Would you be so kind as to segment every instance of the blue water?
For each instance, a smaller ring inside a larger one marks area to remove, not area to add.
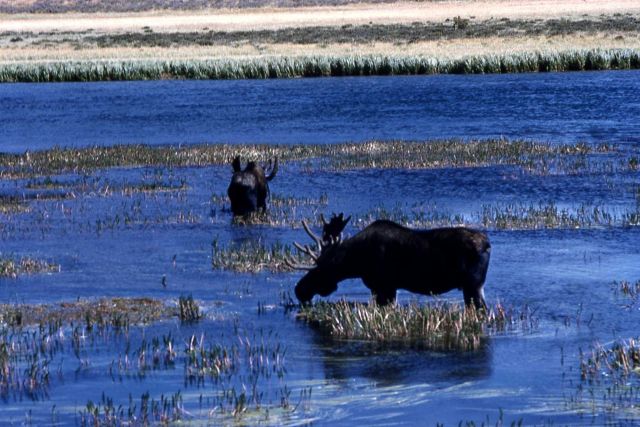
[[[16,152],[46,148],[54,145],[67,146],[107,145],[136,143],[169,144],[214,142],[233,143],[329,143],[375,139],[485,138],[502,136],[556,142],[611,142],[638,145],[640,135],[640,72],[636,71],[496,75],[341,78],[240,81],[173,81],[35,84],[1,84],[0,90],[0,150]]]
[[[244,415],[238,425],[418,425],[458,425],[462,420],[495,425],[502,409],[506,425],[521,419],[525,425],[582,425],[609,421],[632,425],[638,424],[637,397],[622,399],[618,411],[600,397],[608,385],[582,382],[579,375],[580,353],[588,353],[595,342],[610,345],[615,339],[636,337],[640,303],[615,291],[614,281],[640,281],[640,229],[623,226],[619,218],[610,226],[552,230],[488,230],[493,250],[485,290],[488,303],[534,309],[538,325],[531,330],[490,337],[477,352],[443,352],[404,348],[382,348],[364,343],[329,340],[281,306],[303,273],[243,274],[211,269],[212,240],[224,245],[247,240],[286,243],[306,240],[297,219],[317,213],[345,212],[357,218],[381,207],[419,213],[434,208],[447,215],[459,214],[476,227],[483,206],[555,204],[574,210],[585,204],[620,213],[637,211],[639,180],[636,172],[621,167],[627,154],[640,155],[640,72],[589,73],[324,79],[255,81],[185,81],[0,85],[0,150],[17,152],[61,146],[131,143],[166,144],[213,142],[322,143],[384,139],[469,138],[503,136],[555,142],[617,143],[627,150],[602,156],[618,166],[607,172],[536,174],[510,166],[399,170],[317,171],[295,163],[283,163],[271,186],[271,193],[298,200],[327,198],[327,202],[283,208],[295,226],[231,226],[228,207],[210,197],[224,194],[230,178],[230,166],[167,169],[131,168],[96,171],[85,176],[71,174],[51,178],[68,183],[60,192],[74,191],[75,198],[26,202],[29,212],[0,214],[0,255],[51,260],[61,266],[61,272],[0,280],[0,302],[47,303],[89,298],[147,296],[174,302],[181,295],[194,295],[207,317],[193,326],[172,320],[133,329],[126,337],[106,334],[82,345],[83,365],[72,352],[69,329],[61,339],[66,350],[52,357],[47,395],[34,400],[14,389],[0,404],[0,424],[76,424],[88,401],[99,402],[103,393],[126,409],[148,390],[154,400],[180,391],[193,424],[234,424],[234,416],[219,413],[215,400],[225,388],[250,389],[251,376],[244,364],[222,386],[210,380],[196,386],[185,381],[183,366],[186,346],[194,336],[208,343],[237,343],[243,336],[287,348],[284,377],[258,378],[264,397],[262,410]],[[135,365],[137,345],[171,334],[176,340],[176,365],[142,372]],[[152,181],[158,177],[163,182],[186,183],[181,191],[125,194],[118,190],[125,185]],[[367,301],[370,294],[360,281],[345,281],[330,298]],[[53,190],[27,189],[27,179],[0,180],[0,195],[44,194]],[[112,373],[114,364],[128,350],[132,366]],[[291,408],[280,407],[287,386],[291,394]],[[461,292],[454,290],[441,298],[461,302]],[[399,302],[413,301],[415,296],[401,291]],[[313,393],[307,401],[299,396],[307,389]],[[359,231],[353,224],[346,229],[348,235]]]

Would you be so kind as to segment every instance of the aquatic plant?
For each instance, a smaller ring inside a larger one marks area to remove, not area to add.
[[[60,265],[48,261],[27,257],[22,257],[18,260],[8,257],[0,256],[0,278],[16,278],[20,275],[27,274],[52,273],[60,271]]]
[[[15,196],[0,195],[0,213],[5,214],[25,213],[31,211],[24,198],[22,198]]]
[[[221,246],[216,238],[212,243],[212,268],[218,270],[227,270],[239,272],[246,272],[257,273],[263,270],[274,272],[292,271],[286,262],[287,258],[291,258],[298,259],[298,255],[294,255],[294,249],[288,245],[284,245],[279,243],[267,244],[260,240],[249,240],[238,243],[231,243],[225,247]]]
[[[250,58],[235,58],[188,60],[82,60],[31,62],[7,62],[0,64],[0,82],[52,82],[75,81],[138,80],[152,80],[176,78],[197,79],[250,79],[340,76],[447,74],[474,74],[621,69],[640,69],[640,50],[628,48],[618,49],[595,49],[557,51],[517,52],[505,54],[490,54],[451,59],[425,56],[403,56],[375,54],[334,56],[330,55],[298,56],[262,56]]]
[[[529,170],[548,169],[551,161],[561,156],[583,156],[593,152],[611,152],[613,147],[591,147],[584,144],[551,144],[520,140],[494,139],[470,140],[446,139],[442,140],[412,141],[370,141],[361,143],[274,145],[244,145],[214,144],[179,146],[119,145],[104,147],[72,148],[56,148],[19,154],[6,154],[0,157],[0,176],[6,178],[48,176],[65,172],[84,173],[103,168],[143,166],[174,167],[226,165],[235,154],[261,162],[277,156],[281,162],[321,159],[313,165],[313,170],[397,169],[434,169],[448,167],[463,167],[501,165],[519,165]]]
[[[592,349],[588,356],[580,354],[580,371],[582,380],[593,380],[604,379],[610,376],[614,377],[613,382],[631,375],[636,376],[636,383],[640,378],[638,375],[640,371],[640,345],[637,340],[631,339],[616,342],[609,349],[599,345]]]
[[[122,405],[115,406],[113,398],[107,396],[103,393],[99,404],[89,400],[84,409],[78,411],[80,425],[84,427],[89,426],[149,425],[166,425],[177,423],[186,418],[191,418],[190,414],[184,410],[182,394],[178,392],[168,397],[161,395],[159,400],[152,399],[148,391],[141,395],[139,405],[133,403],[133,398],[129,396],[129,405],[127,409]]]
[[[528,311],[518,313],[499,304],[486,310],[477,310],[473,307],[462,307],[456,304],[442,303],[423,305],[412,303],[407,305],[393,304],[382,306],[372,303],[350,303],[343,300],[336,302],[320,302],[300,309],[298,317],[327,331],[334,339],[365,340],[377,343],[401,343],[415,345],[421,348],[453,350],[472,350],[478,348],[486,334],[505,331],[520,325],[530,329],[534,323]]]
[[[180,320],[185,323],[190,323],[198,321],[202,316],[198,303],[194,300],[192,295],[187,296],[180,296],[178,301],[179,315]]]
[[[96,300],[79,300],[71,302],[65,302],[46,304],[0,304],[0,319],[11,326],[35,325],[52,323],[57,324],[66,324],[84,322],[88,331],[95,327],[101,327],[110,326],[127,328],[131,324],[137,324],[148,323],[177,316],[176,308],[167,305],[161,300],[149,298],[119,298],[104,298]]]
[[[615,215],[603,206],[593,206],[583,205],[574,210],[560,208],[553,203],[540,203],[536,205],[515,204],[492,206],[483,206],[480,216],[480,223],[486,228],[505,229],[509,230],[516,229],[573,229],[603,226],[611,226],[621,221]]]
[[[624,295],[629,297],[635,300],[640,296],[640,280],[635,282],[635,284],[624,280],[616,284],[614,281],[615,288]]]

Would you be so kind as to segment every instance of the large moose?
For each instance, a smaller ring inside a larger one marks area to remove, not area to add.
[[[466,305],[474,304],[476,308],[486,308],[483,289],[489,263],[491,246],[485,233],[463,227],[414,230],[387,220],[377,220],[352,237],[342,241],[341,234],[350,217],[345,220],[341,214],[327,222],[322,218],[324,226],[322,239],[315,235],[303,220],[303,228],[314,241],[317,248],[313,249],[308,245],[295,244],[299,251],[311,257],[315,265],[302,265],[289,258],[287,262],[291,268],[308,271],[295,287],[295,295],[302,304],[308,303],[316,295],[327,296],[336,290],[340,281],[352,278],[360,278],[371,291],[377,303],[383,305],[395,301],[397,289],[404,289],[418,294],[433,295],[444,293],[455,288],[462,290]]]
[[[258,210],[266,211],[266,203],[269,192],[268,182],[275,177],[278,170],[278,161],[276,156],[274,163],[270,161],[268,166],[263,167],[252,161],[249,161],[243,171],[241,165],[240,156],[236,156],[232,162],[233,173],[227,193],[231,203],[231,209],[234,216],[244,216],[249,214]],[[269,176],[266,175],[265,169],[269,170]]]

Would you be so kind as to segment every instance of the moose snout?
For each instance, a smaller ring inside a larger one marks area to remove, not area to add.
[[[314,293],[305,288],[304,284],[298,283],[295,288],[295,293],[296,297],[301,304],[305,305],[310,303],[314,295]]]

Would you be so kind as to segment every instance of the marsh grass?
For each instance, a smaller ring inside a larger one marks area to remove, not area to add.
[[[582,379],[594,381],[605,380],[614,382],[623,381],[633,375],[635,384],[640,386],[640,345],[637,340],[631,339],[615,342],[609,349],[599,345],[592,349],[589,355],[580,354],[580,370]]]
[[[559,51],[515,52],[504,54],[489,54],[450,59],[424,56],[403,56],[374,54],[368,55],[263,56],[250,58],[201,59],[185,60],[114,60],[7,62],[0,64],[0,82],[47,82],[178,79],[255,79],[309,77],[390,75],[459,74],[473,74],[626,69],[636,69],[640,67],[640,50],[631,48],[615,49],[600,49],[596,48]]]
[[[15,197],[0,196],[0,214],[13,214],[26,213],[31,210],[27,203],[21,198]]]
[[[190,414],[184,410],[182,394],[178,392],[168,396],[161,395],[158,400],[152,399],[148,391],[141,395],[139,404],[135,403],[130,395],[128,406],[121,405],[115,406],[114,399],[103,394],[100,402],[88,401],[85,407],[78,412],[80,426],[85,427],[136,425],[173,425],[190,418]]]
[[[622,281],[619,283],[614,283],[618,291],[624,295],[636,300],[640,297],[640,280],[635,282],[635,284],[627,281]]]
[[[289,208],[308,207],[306,206],[317,207],[327,206],[329,198],[326,194],[324,194],[317,198],[306,197],[300,198],[289,196],[285,196],[275,193],[271,193],[268,199],[269,208],[270,211],[274,209],[279,210],[283,210]],[[211,196],[211,203],[215,208],[230,211],[230,202],[228,196],[225,194],[216,194]],[[255,221],[259,223],[261,221],[260,216],[262,215],[256,215]],[[249,221],[253,218],[248,217],[243,219]],[[237,218],[240,223],[243,218]],[[264,221],[269,221],[266,219],[261,219]]]
[[[5,325],[12,326],[26,326],[31,325],[84,323],[88,330],[97,327],[111,326],[116,327],[128,327],[132,324],[144,324],[177,316],[176,307],[169,306],[160,300],[149,298],[104,298],[97,300],[80,300],[72,302],[66,302],[47,304],[22,304],[18,305],[8,304],[0,304],[0,318]]]
[[[494,139],[472,140],[449,139],[445,140],[414,141],[371,141],[363,143],[322,144],[308,145],[240,145],[218,144],[178,146],[121,145],[105,147],[73,148],[56,148],[19,154],[5,154],[0,157],[0,176],[6,179],[45,176],[66,173],[88,173],[94,170],[119,167],[194,167],[229,164],[236,155],[263,163],[276,156],[283,162],[321,159],[313,165],[313,169],[337,171],[372,168],[415,169],[431,169],[447,167],[464,167],[498,165],[517,165],[530,169],[549,168],[549,164],[559,157],[585,156],[594,152],[598,153],[616,151],[611,147],[600,147],[592,148],[584,144],[562,144],[558,145],[519,140]]]
[[[199,305],[194,299],[192,295],[187,296],[180,296],[178,301],[179,319],[184,323],[192,323],[196,322],[202,318]]]
[[[480,347],[483,340],[488,334],[507,331],[519,327],[530,329],[535,323],[528,311],[517,313],[498,304],[486,311],[454,304],[441,303],[425,305],[412,304],[406,305],[393,304],[382,307],[372,302],[368,304],[339,301],[337,302],[321,302],[299,309],[298,318],[317,326],[331,335],[334,339],[361,340],[384,344],[408,344],[427,349],[448,350],[473,350]]]
[[[596,206],[582,205],[574,210],[559,207],[553,203],[542,203],[536,204],[514,204],[491,206],[483,206],[481,214],[480,221],[483,227],[501,230],[526,229],[571,229],[601,227],[610,227],[616,225],[627,225],[625,220],[603,206]]]
[[[60,265],[48,261],[27,257],[21,257],[20,259],[16,259],[3,256],[0,256],[0,278],[16,278],[21,275],[39,274],[46,273],[54,273],[60,271]]]
[[[363,229],[376,219],[386,219],[402,224],[411,228],[429,228],[449,226],[467,226],[489,230],[531,230],[554,229],[604,228],[613,227],[629,227],[637,225],[637,219],[640,215],[637,209],[625,212],[618,212],[603,205],[595,205],[583,204],[576,207],[568,207],[562,208],[551,202],[539,202],[537,203],[520,203],[483,205],[479,211],[468,215],[454,214],[440,210],[436,206],[422,205],[413,207],[399,206],[388,208],[383,206],[377,207],[370,211],[356,216],[353,222],[357,229]]]
[[[212,268],[215,270],[225,270],[246,273],[257,273],[264,270],[276,273],[292,271],[285,261],[287,258],[298,259],[299,257],[291,246],[279,243],[267,244],[260,240],[249,240],[238,243],[233,242],[225,246],[221,246],[216,238],[212,243]]]
[[[177,185],[168,183],[158,182],[147,182],[149,183],[128,184],[124,185],[119,189],[123,195],[130,195],[138,193],[149,193],[172,192],[184,191],[188,189],[186,182],[181,182],[183,183]]]

